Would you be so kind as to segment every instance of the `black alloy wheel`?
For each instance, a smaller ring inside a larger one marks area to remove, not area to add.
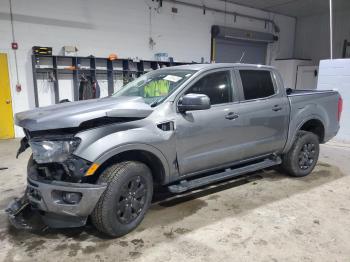
[[[299,155],[299,167],[304,170],[305,170],[311,167],[313,164],[315,160],[316,148],[315,144],[311,143],[306,143],[301,149]]]
[[[286,154],[282,155],[282,170],[288,174],[295,177],[301,177],[309,175],[312,171],[316,165],[318,160],[320,147],[319,146],[319,137],[315,134],[310,132],[304,131],[298,131],[295,139],[293,144],[289,150]]]
[[[145,179],[139,176],[133,177],[123,185],[123,189],[120,195],[117,206],[117,217],[120,222],[124,224],[128,224],[135,220],[139,215],[145,205],[146,201],[147,185]]]

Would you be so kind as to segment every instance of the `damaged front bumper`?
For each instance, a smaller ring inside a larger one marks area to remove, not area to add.
[[[14,227],[18,229],[25,229],[30,230],[34,229],[35,226],[31,223],[30,222],[28,218],[28,212],[30,213],[32,218],[33,213],[30,210],[30,204],[25,194],[24,196],[18,199],[19,198],[17,198],[10,202],[6,210],[4,211],[8,213],[9,220]]]
[[[37,179],[35,175],[32,174],[28,176],[28,182],[26,191],[23,197],[12,202],[6,210],[9,215],[10,221],[17,229],[22,224],[22,228],[26,228],[30,227],[23,220],[22,212],[29,208],[34,212],[38,212],[46,225],[52,228],[79,227],[85,225],[87,218],[92,212],[96,204],[106,187],[106,185],[91,184],[85,183],[74,183],[58,181],[42,180]]]

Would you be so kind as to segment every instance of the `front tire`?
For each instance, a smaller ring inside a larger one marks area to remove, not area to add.
[[[151,203],[153,192],[153,181],[150,169],[143,163],[135,161],[127,161],[115,164],[106,169],[100,176],[98,180],[98,184],[106,183],[108,186],[100,198],[92,214],[91,213],[92,222],[98,230],[112,237],[119,237],[124,235],[136,228],[143,219]]]
[[[310,132],[304,131],[298,131],[296,138],[290,150],[283,156],[283,160],[282,165],[283,170],[291,176],[298,177],[303,177],[309,175],[312,171],[316,165],[318,160],[319,154],[319,141],[318,137],[314,134]]]

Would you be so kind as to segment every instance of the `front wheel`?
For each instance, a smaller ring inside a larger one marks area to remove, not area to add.
[[[296,138],[291,148],[283,157],[282,168],[290,175],[296,177],[301,177],[309,175],[312,171],[316,165],[318,160],[319,154],[319,141],[318,137],[314,134],[310,132],[304,131],[298,131]]]
[[[102,173],[98,180],[98,184],[106,183],[107,187],[98,202],[91,216],[94,226],[100,231],[112,237],[119,237],[128,233],[137,227],[142,220],[151,203],[153,192],[153,183],[151,171],[145,164],[135,161],[125,161],[111,166]]]

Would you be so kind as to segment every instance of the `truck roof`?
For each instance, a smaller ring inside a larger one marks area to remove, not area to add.
[[[217,69],[227,67],[243,67],[262,68],[271,69],[274,67],[263,65],[253,64],[233,63],[213,63],[211,64],[192,64],[176,66],[172,67],[174,69],[194,70],[198,71],[201,70]]]

